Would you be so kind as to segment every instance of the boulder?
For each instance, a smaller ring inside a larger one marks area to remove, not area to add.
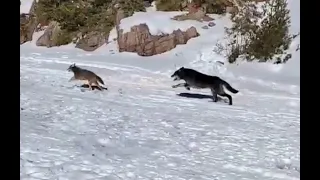
[[[76,44],[76,48],[78,48],[87,51],[93,51],[102,46],[107,41],[108,37],[109,36],[105,36],[104,33],[103,33],[96,31],[91,31],[80,39],[78,41]]]
[[[234,14],[238,12],[238,9],[236,7],[232,6],[227,6],[226,8],[226,12],[232,14]]]
[[[53,47],[54,46],[61,45],[59,44],[58,44],[57,40],[56,40],[59,35],[59,32],[61,32],[61,30],[58,22],[54,21],[53,21],[51,22],[50,22],[43,35],[39,37],[37,41],[36,40],[36,45],[39,46]]]
[[[199,36],[199,35],[195,27],[191,27],[185,31],[179,29],[174,31],[170,34],[156,35],[151,35],[149,31],[149,27],[145,24],[140,24],[132,27],[130,32],[123,33],[123,31],[121,28],[118,32],[118,38],[119,52],[135,52],[141,56],[150,56],[163,53],[174,49],[177,45],[182,44],[186,44],[189,39]]]
[[[38,22],[38,21],[34,14],[35,9],[36,1],[34,0],[30,8],[30,10],[28,14],[20,14],[20,44],[22,44],[28,41],[32,41],[32,37],[35,30],[37,26]],[[21,6],[21,2],[20,0],[20,4]]]
[[[172,18],[173,20],[180,21],[191,20],[195,20],[201,22],[206,21],[204,22],[208,22],[213,20],[215,20],[207,15],[206,14],[206,7],[202,7],[199,5],[193,3],[189,3],[191,4],[188,4],[188,13],[180,15],[178,15]]]
[[[209,21],[208,26],[211,27],[215,26],[215,23],[214,22],[210,22]]]
[[[31,15],[27,14],[21,14],[20,17],[20,44],[22,44],[28,41],[31,41],[32,39],[33,34],[37,26],[37,21],[35,17]]]

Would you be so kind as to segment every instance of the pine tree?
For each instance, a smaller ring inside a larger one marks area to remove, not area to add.
[[[292,41],[292,37],[289,33],[290,19],[289,11],[287,8],[287,0],[269,0],[262,8],[264,12],[259,12],[255,4],[250,3],[246,3],[240,13],[233,17],[234,24],[231,29],[227,29],[228,35],[232,37],[231,42],[229,45],[230,52],[228,56],[229,62],[233,62],[242,55],[247,61],[258,60],[264,62],[273,59],[275,56],[284,54]]]

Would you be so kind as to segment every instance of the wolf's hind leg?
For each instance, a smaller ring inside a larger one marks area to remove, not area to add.
[[[190,84],[185,83],[184,86],[187,90],[190,90],[191,89],[189,85]]]
[[[228,94],[224,93],[223,94],[219,94],[220,96],[227,97],[229,101],[229,105],[232,105],[233,104],[232,100],[232,96]]]

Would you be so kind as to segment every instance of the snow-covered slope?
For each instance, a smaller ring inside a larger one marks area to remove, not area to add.
[[[33,0],[21,0],[20,10],[20,14],[25,13],[29,13],[30,8],[33,2]]]
[[[204,35],[189,41],[187,45],[178,47],[171,51],[158,56],[142,57],[128,53],[118,53],[114,42],[91,53],[85,52],[69,46],[64,47],[46,48],[35,47],[34,42],[27,43],[21,46],[20,68],[21,106],[20,117],[20,179],[65,179],[78,180],[91,179],[116,180],[151,179],[182,180],[186,179],[207,180],[242,180],[300,179],[300,93],[299,52],[295,53],[292,60],[283,65],[244,63],[237,65],[220,65],[215,61],[225,61],[222,57],[212,51],[215,45],[224,35],[223,28],[228,22],[226,17],[214,16],[216,26],[207,30]],[[214,104],[210,98],[210,90],[194,90],[188,91],[183,88],[172,89],[173,82],[170,78],[171,73],[180,66],[190,67],[206,73],[222,77],[241,92],[234,96],[234,105],[230,106],[222,100]],[[102,77],[109,90],[104,92],[83,92],[68,81],[72,74],[66,70],[71,63],[92,70]],[[292,31],[299,31],[299,19],[292,18],[294,25]],[[296,5],[291,3],[289,8],[299,10]]]

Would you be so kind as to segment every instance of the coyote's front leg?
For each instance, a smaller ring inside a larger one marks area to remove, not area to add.
[[[87,85],[89,85],[89,89],[92,91],[93,91],[93,87],[89,84]]]
[[[68,82],[70,82],[76,80],[76,78],[74,76],[70,78]]]

